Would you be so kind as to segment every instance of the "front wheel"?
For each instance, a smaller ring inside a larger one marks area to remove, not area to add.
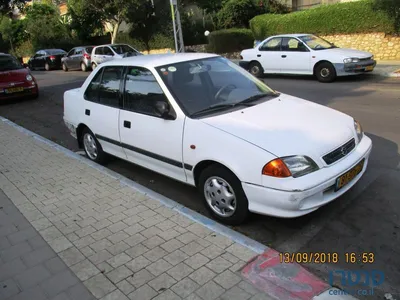
[[[92,63],[92,70],[96,70],[94,69],[98,66],[94,63]]]
[[[230,171],[224,167],[219,165],[211,165],[204,170],[200,175],[198,185],[198,187],[203,196],[204,202],[206,207],[216,219],[226,224],[233,225],[238,225],[245,222],[249,214],[248,207],[248,201],[241,184],[240,180]]]
[[[85,63],[82,62],[81,65],[81,69],[84,73],[85,72],[87,71],[87,67]]]
[[[63,71],[67,72],[68,70],[68,68],[66,64],[64,63],[63,62],[62,67]]]
[[[107,155],[106,154],[103,150],[100,144],[93,133],[87,128],[85,128],[82,133],[82,144],[87,157],[91,160],[100,164],[104,163],[106,160]]]
[[[327,62],[326,62],[319,64],[316,68],[315,74],[319,82],[328,83],[333,82],[336,78],[337,76],[336,71],[334,67],[331,63]]]
[[[260,63],[258,62],[251,62],[249,65],[249,71],[253,76],[257,77],[261,77],[263,75],[264,71]]]

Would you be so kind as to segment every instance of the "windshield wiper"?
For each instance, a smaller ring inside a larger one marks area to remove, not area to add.
[[[258,100],[266,97],[273,98],[275,98],[279,96],[281,94],[277,93],[262,93],[264,94],[260,94],[254,95],[239,102],[235,103],[236,104],[238,105],[243,104],[247,104]]]

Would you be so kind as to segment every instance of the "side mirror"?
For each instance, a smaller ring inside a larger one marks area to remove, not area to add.
[[[156,101],[154,107],[157,112],[163,118],[169,120],[175,119],[175,117],[170,114],[170,109],[169,104],[165,101]]]

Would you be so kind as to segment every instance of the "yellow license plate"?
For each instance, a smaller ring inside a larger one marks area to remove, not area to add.
[[[353,180],[363,169],[365,159],[364,159],[361,161],[354,167],[350,170],[344,174],[337,178],[336,182],[335,191],[337,191],[339,190]]]
[[[372,71],[374,68],[374,66],[367,66],[365,69],[365,71]]]
[[[11,88],[5,89],[5,93],[9,94],[10,93],[22,92],[24,89],[23,87],[14,87],[16,88]]]

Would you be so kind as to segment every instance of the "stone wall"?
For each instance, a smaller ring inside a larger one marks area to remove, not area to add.
[[[335,44],[340,47],[345,48],[350,48],[370,52],[374,54],[375,59],[380,60],[400,60],[400,36],[394,36],[386,35],[383,33],[372,33],[368,34],[357,34],[339,35],[321,36],[325,39]]]

